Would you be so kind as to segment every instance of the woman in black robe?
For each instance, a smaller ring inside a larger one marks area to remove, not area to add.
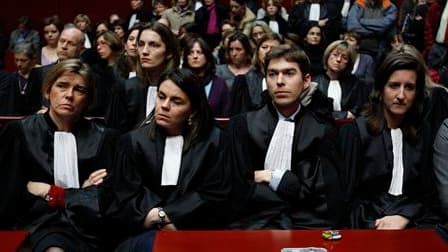
[[[399,49],[390,53],[379,67],[370,103],[364,115],[358,118],[351,124],[341,129],[340,136],[340,143],[342,152],[346,161],[345,165],[347,169],[344,173],[347,187],[348,197],[351,207],[348,221],[348,225],[353,228],[388,229],[402,229],[410,227],[420,227],[434,224],[438,217],[432,210],[436,197],[431,168],[431,158],[430,154],[432,142],[428,125],[423,119],[422,109],[425,97],[425,67],[422,58],[403,49]]]
[[[210,109],[202,87],[193,73],[186,69],[175,69],[162,76],[158,86],[155,110],[143,126],[122,136],[110,180],[107,186],[112,192],[112,202],[107,214],[121,229],[122,233],[134,236],[119,245],[119,251],[127,251],[131,248],[137,251],[150,251],[152,246],[151,242],[155,230],[209,229],[222,227],[227,206],[226,199],[229,192],[229,170],[225,161],[226,152],[221,131],[214,127]]]
[[[52,248],[56,251],[98,251],[101,222],[97,199],[97,185],[101,184],[106,175],[112,150],[113,133],[88,120],[82,118],[94,96],[93,74],[89,68],[78,60],[65,60],[50,70],[44,83],[43,94],[49,101],[49,110],[44,114],[36,114],[8,124],[0,134],[0,161],[2,165],[0,171],[0,223],[1,229],[13,229],[26,230],[30,232],[29,240],[33,251],[45,251]]]
[[[138,126],[151,112],[154,105],[156,90],[156,86],[163,72],[179,67],[180,52],[177,39],[165,25],[156,22],[143,25],[140,29],[137,40],[138,49],[137,72],[137,76],[117,83],[112,92],[111,103],[105,115],[106,126],[126,132]]]
[[[325,73],[323,73],[313,77],[313,81],[317,83],[318,87],[324,94],[333,99],[333,117],[336,119],[353,119],[360,115],[364,102],[367,101],[367,97],[361,97],[364,93],[363,86],[355,75],[351,74],[351,72],[355,59],[355,55],[348,42],[342,40],[338,40],[331,43],[326,49],[324,53],[323,58]]]

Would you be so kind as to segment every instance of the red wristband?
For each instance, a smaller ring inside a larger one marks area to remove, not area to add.
[[[51,185],[48,193],[45,198],[48,202],[49,206],[54,207],[64,208],[64,204],[65,192],[64,188],[53,185]]]

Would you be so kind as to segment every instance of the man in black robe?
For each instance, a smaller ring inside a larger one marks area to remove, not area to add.
[[[267,228],[288,229],[332,228],[338,226],[343,206],[343,196],[338,174],[340,160],[335,147],[336,130],[332,121],[329,100],[311,85],[310,64],[304,52],[296,48],[285,45],[273,49],[266,57],[266,78],[271,102],[258,110],[234,117],[229,127],[231,138],[232,162],[234,169],[234,204],[235,216],[230,228],[262,229]]]

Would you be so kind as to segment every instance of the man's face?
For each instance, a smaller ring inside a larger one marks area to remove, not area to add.
[[[244,16],[245,12],[245,5],[241,5],[235,1],[231,0],[230,3],[231,15],[238,19],[240,19]]]
[[[35,61],[34,60],[29,58],[25,53],[15,53],[14,56],[14,60],[18,71],[21,75],[25,75],[29,74],[31,70],[34,66],[35,65]]]
[[[80,30],[76,29],[67,29],[62,32],[58,42],[57,49],[58,60],[62,60],[74,58],[79,58],[83,47],[81,40],[84,35]]]
[[[268,66],[266,74],[266,79],[269,93],[274,104],[281,113],[284,114],[295,111],[298,107],[300,102],[299,98],[303,91],[303,90],[308,88],[311,82],[311,76],[307,74],[303,76],[298,64],[294,62],[289,62],[282,58],[271,59]]]

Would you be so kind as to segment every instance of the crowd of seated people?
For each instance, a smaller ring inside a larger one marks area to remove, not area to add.
[[[258,18],[244,0],[231,0],[228,6],[209,0],[198,2],[179,0],[172,5],[163,1],[154,1],[151,9],[143,0],[130,0],[130,15],[123,20],[115,14],[96,25],[86,13],[72,17],[51,16],[43,18],[41,34],[46,44],[29,37],[37,32],[27,17],[19,18],[19,26],[11,35],[9,50],[14,55],[15,72],[0,71],[0,116],[20,116],[25,118],[0,126],[0,229],[29,231],[28,246],[37,251],[151,251],[156,230],[239,229],[330,229],[343,228],[382,229],[433,228],[448,236],[448,171],[448,92],[444,81],[448,60],[448,45],[445,41],[447,20],[433,8],[448,8],[442,1],[397,4],[388,0],[359,0],[349,3],[309,0],[295,3],[289,14],[278,0],[263,1],[263,10]],[[422,33],[422,24],[435,24],[433,28],[417,38],[410,35]],[[223,118],[228,122],[225,126],[216,123]],[[63,25],[62,20],[74,20]]]

